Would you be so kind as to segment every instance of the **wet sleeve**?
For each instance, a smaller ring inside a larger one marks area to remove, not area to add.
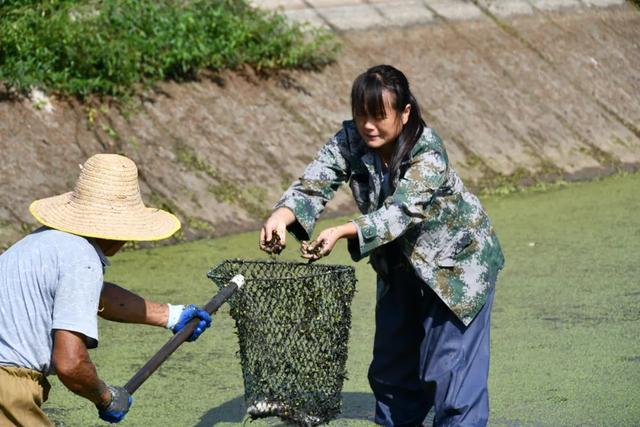
[[[347,149],[346,133],[343,129],[330,139],[327,144],[322,147],[314,159],[305,169],[301,178],[293,183],[278,202],[274,208],[287,207],[293,212],[297,221],[288,228],[298,240],[309,240],[317,220],[329,200],[333,198],[338,188],[349,179],[350,169],[345,153]]]

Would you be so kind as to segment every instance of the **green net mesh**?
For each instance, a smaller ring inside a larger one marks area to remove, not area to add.
[[[237,273],[245,276],[245,286],[230,300],[231,314],[236,323],[248,414],[253,418],[276,416],[299,425],[313,426],[330,420],[340,412],[341,401],[340,394],[346,374],[347,345],[351,319],[350,305],[354,294],[356,281],[354,269],[349,266],[271,261],[228,260],[212,269],[207,275],[221,288]]]

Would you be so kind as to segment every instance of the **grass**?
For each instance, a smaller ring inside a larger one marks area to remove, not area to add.
[[[287,68],[317,69],[334,60],[338,47],[337,39],[326,31],[308,28],[288,22],[283,15],[253,8],[247,0],[25,0],[0,0],[0,79],[9,88],[25,93],[35,86],[47,91],[83,97],[91,95],[125,97],[144,87],[164,79],[195,80],[206,70],[235,69],[247,64],[258,71]]]
[[[491,426],[635,426],[640,424],[640,224],[640,174],[621,175],[588,183],[572,184],[545,192],[521,193],[483,199],[506,253],[507,264],[499,280],[492,320]],[[136,393],[134,405],[122,425],[137,426],[159,425],[176,426],[235,426],[244,423],[243,387],[233,323],[225,307],[216,317],[213,328],[197,342],[183,345]],[[125,252],[115,257],[106,277],[156,301],[205,303],[216,290],[205,277],[208,268],[228,258],[263,258],[256,247],[257,232],[216,239],[180,244],[175,246]],[[349,378],[343,390],[343,413],[331,426],[371,426],[373,400],[366,379],[373,335],[374,274],[365,262],[356,265],[359,282],[354,302],[348,366]],[[123,384],[169,337],[167,332],[157,328],[101,322],[101,346],[91,354],[102,377],[113,384]],[[52,377],[53,389],[45,408],[59,426],[102,425],[90,403],[69,393]],[[338,247],[327,261],[351,265],[344,246]],[[277,419],[252,422],[257,427],[278,424]],[[294,259],[295,246],[291,240],[285,258]]]

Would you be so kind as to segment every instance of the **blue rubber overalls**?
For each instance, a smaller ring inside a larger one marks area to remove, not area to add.
[[[411,266],[391,242],[385,246],[387,262],[391,269],[386,277],[378,276],[378,293],[376,311],[376,327],[373,356],[368,375],[370,385],[376,398],[375,422],[385,426],[420,426],[432,407],[435,413],[434,426],[484,426],[488,423],[489,409],[487,384],[489,368],[489,343],[490,315],[495,291],[490,293],[484,306],[467,328],[457,317],[423,281],[415,275]],[[389,191],[388,184],[383,186],[383,192]]]

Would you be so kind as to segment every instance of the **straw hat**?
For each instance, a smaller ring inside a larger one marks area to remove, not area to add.
[[[34,201],[28,208],[32,215],[41,223],[49,227],[74,234],[88,237],[127,241],[145,241],[158,240],[170,237],[180,228],[180,221],[174,215],[159,209],[145,207],[140,194],[136,164],[126,157],[114,154],[96,154],[88,159],[81,168],[81,172],[73,192]]]

